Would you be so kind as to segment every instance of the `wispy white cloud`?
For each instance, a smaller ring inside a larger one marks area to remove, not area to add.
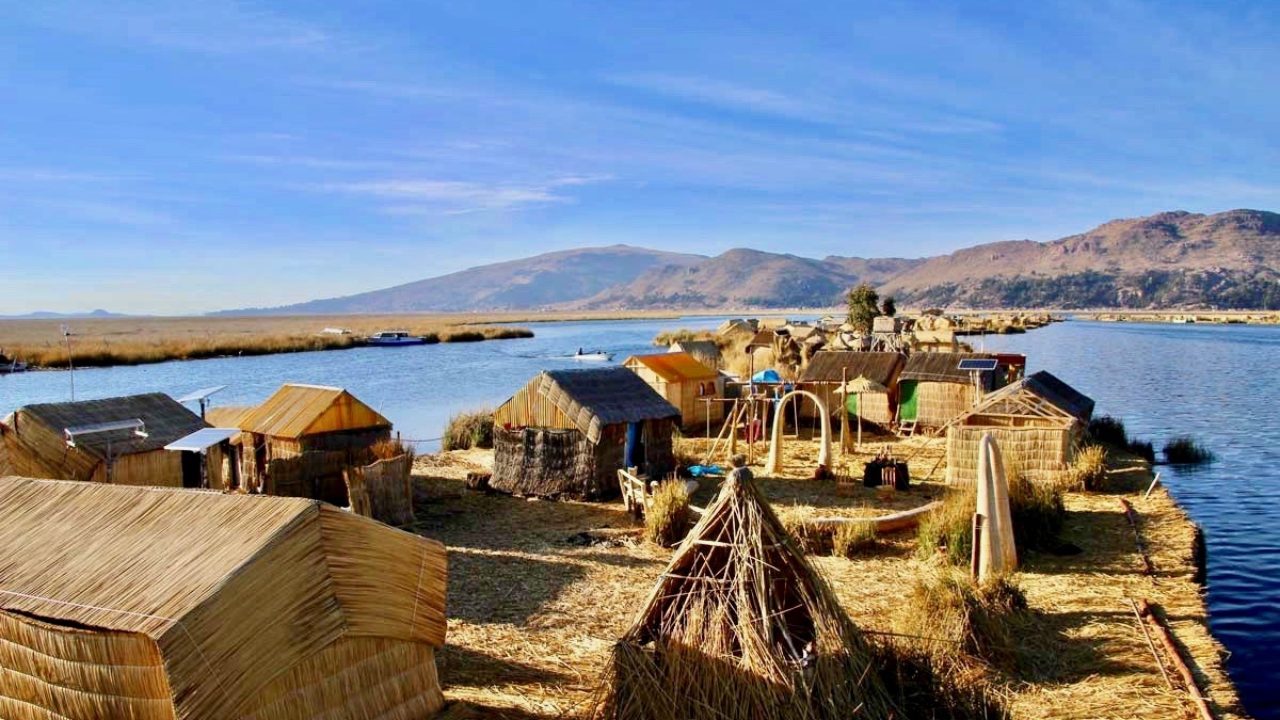
[[[331,183],[320,186],[323,190],[369,196],[393,202],[381,208],[387,214],[406,215],[439,214],[451,215],[490,211],[510,211],[532,206],[574,202],[573,196],[562,193],[560,189],[608,180],[603,176],[575,176],[560,177],[539,183],[517,184],[425,179],[389,179],[342,183]]]
[[[0,182],[21,183],[78,182],[105,182],[116,178],[112,176],[96,173],[37,167],[0,167]]]
[[[828,114],[828,108],[822,104],[770,89],[745,85],[709,77],[657,74],[636,74],[614,75],[607,78],[613,84],[680,99],[728,109],[794,118],[816,120]]]

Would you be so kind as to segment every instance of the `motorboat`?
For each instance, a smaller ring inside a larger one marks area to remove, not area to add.
[[[574,360],[585,362],[605,362],[609,361],[613,358],[613,354],[598,350],[587,352],[580,348],[575,354],[570,357]]]
[[[382,331],[368,337],[367,341],[369,345],[382,346],[399,346],[418,345],[425,344],[426,340],[422,337],[412,335],[406,331],[398,330],[392,331]]]

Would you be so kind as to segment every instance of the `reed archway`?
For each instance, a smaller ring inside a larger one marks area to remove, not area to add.
[[[831,468],[831,424],[825,403],[816,394],[802,390],[794,390],[784,395],[779,401],[774,415],[769,456],[765,470],[766,475],[776,474],[780,468],[785,412],[788,403],[801,397],[809,398],[816,404],[821,422],[821,441],[817,464]]]

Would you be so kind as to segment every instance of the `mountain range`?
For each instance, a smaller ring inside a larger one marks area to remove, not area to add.
[[[956,308],[1130,308],[1211,307],[1225,309],[1280,309],[1280,214],[1255,210],[1235,210],[1209,215],[1177,211],[1109,222],[1086,232],[1045,243],[1026,240],[988,243],[929,258],[804,257],[737,248],[713,257],[666,252],[622,245],[576,249],[483,266],[385,289],[275,308],[229,311],[236,314],[380,313],[527,310],[730,309],[818,307],[838,306],[851,285],[866,282],[905,305]]]

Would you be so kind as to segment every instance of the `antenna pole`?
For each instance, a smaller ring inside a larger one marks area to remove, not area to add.
[[[68,325],[62,324],[61,329],[66,345],[69,370],[70,386],[70,391],[71,401],[75,402],[74,367],[72,355],[71,340],[72,333]]]

